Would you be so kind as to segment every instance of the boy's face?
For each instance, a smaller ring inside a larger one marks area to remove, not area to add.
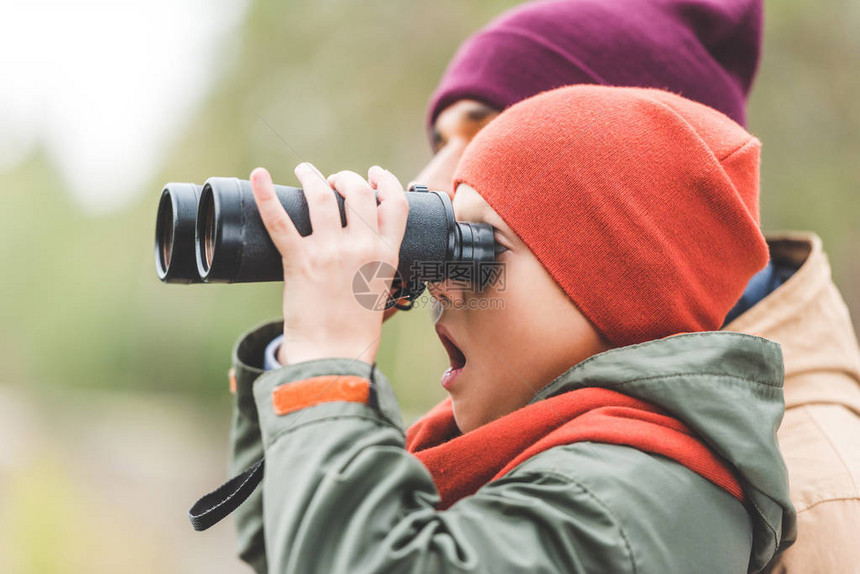
[[[453,202],[456,220],[488,223],[496,229],[495,240],[507,249],[496,257],[504,267],[504,284],[492,284],[482,292],[462,288],[450,280],[429,285],[437,312],[436,330],[451,359],[451,368],[443,375],[442,383],[452,398],[455,419],[461,431],[465,433],[525,406],[537,391],[575,364],[597,353],[607,350],[610,346],[576,307],[522,241],[474,189],[462,183],[458,188]]]

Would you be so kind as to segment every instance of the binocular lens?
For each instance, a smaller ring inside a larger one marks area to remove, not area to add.
[[[180,283],[198,283],[202,282],[197,269],[194,257],[194,243],[197,214],[197,205],[203,186],[186,183],[169,183],[164,187],[159,203],[156,222],[155,243],[155,260],[158,276],[163,282]]]
[[[199,220],[202,224],[202,238],[198,238],[202,245],[201,267],[203,272],[207,274],[211,267],[215,252],[216,238],[216,221],[214,199],[212,194],[206,194],[203,197],[199,207]]]
[[[161,241],[160,249],[157,249],[157,254],[160,254],[160,269],[167,270],[170,266],[173,247],[174,232],[173,217],[173,210],[169,196],[165,195],[160,201],[156,232]]]

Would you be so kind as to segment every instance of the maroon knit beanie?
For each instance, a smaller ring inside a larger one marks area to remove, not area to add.
[[[614,345],[627,345],[680,333],[719,329],[726,315],[738,299],[750,278],[768,262],[768,249],[760,230],[758,202],[760,142],[736,123],[711,108],[662,90],[595,86],[573,86],[549,91],[511,106],[479,132],[465,150],[454,176],[454,190],[461,182],[472,186],[517,234],[589,321]]]
[[[660,88],[677,93],[721,111],[739,123],[745,125],[745,103],[759,62],[762,21],[762,0],[548,0],[528,3],[508,11],[469,38],[461,47],[449,65],[430,101],[428,113],[428,129],[432,127],[441,111],[461,99],[474,99],[500,110],[543,91],[571,84],[593,84]]]

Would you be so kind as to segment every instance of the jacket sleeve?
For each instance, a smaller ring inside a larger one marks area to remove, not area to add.
[[[235,476],[262,458],[264,453],[256,407],[252,390],[254,381],[263,373],[263,356],[266,346],[279,334],[283,332],[283,322],[275,321],[254,328],[240,337],[233,350],[231,377],[235,385],[231,435],[230,475]],[[258,487],[234,513],[239,557],[259,574],[267,572],[265,541],[263,533],[262,490]]]
[[[404,435],[397,404],[389,384],[377,370],[373,374],[375,403],[326,402],[278,415],[272,398],[277,388],[315,377],[338,375],[369,377],[369,364],[343,359],[327,359],[288,366],[262,375],[253,386],[266,456],[263,494],[265,541],[269,573],[458,572],[689,572],[691,564],[710,572],[745,571],[750,549],[750,526],[742,505],[685,468],[628,448],[606,445],[610,450],[589,449],[598,453],[590,486],[566,471],[579,465],[576,456],[564,451],[565,464],[558,465],[558,449],[582,448],[581,444],[550,449],[444,511],[434,510],[439,499],[431,475],[419,460],[404,450]],[[695,481],[689,513],[666,509],[637,474],[628,451],[647,460],[645,467],[658,470],[653,482],[665,491],[675,489],[674,477]],[[611,507],[599,490],[619,465],[626,468],[637,497],[615,492],[623,511]],[[697,537],[729,543],[709,552],[722,567],[708,570],[708,551],[683,539],[688,529],[684,519],[699,523]],[[691,546],[687,564],[673,557],[674,535],[681,546]],[[666,527],[658,523],[665,517],[685,517]],[[702,511],[699,501],[703,494],[714,503]],[[723,520],[722,507],[730,507],[731,520]],[[649,565],[666,565],[669,569],[648,570]],[[725,548],[730,548],[738,555],[726,557]],[[626,522],[639,522],[631,531]],[[648,551],[656,543],[662,551]]]

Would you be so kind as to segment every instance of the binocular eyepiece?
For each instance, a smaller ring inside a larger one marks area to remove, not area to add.
[[[230,178],[208,178],[203,186],[189,183],[169,183],[163,188],[157,212],[155,244],[155,260],[158,277],[167,283],[231,283],[277,281],[284,280],[281,256],[270,239],[258,212],[249,181]],[[485,278],[476,269],[495,260],[496,248],[492,225],[455,221],[451,200],[445,193],[417,186],[406,194],[409,207],[406,229],[399,253],[398,277],[404,296],[414,298],[423,290],[424,282],[444,280],[456,267],[470,267],[475,288],[482,289]],[[307,205],[302,188],[274,185],[276,194],[301,235],[306,236],[312,232]],[[333,189],[337,201],[342,225],[346,225],[348,216],[342,196]]]

